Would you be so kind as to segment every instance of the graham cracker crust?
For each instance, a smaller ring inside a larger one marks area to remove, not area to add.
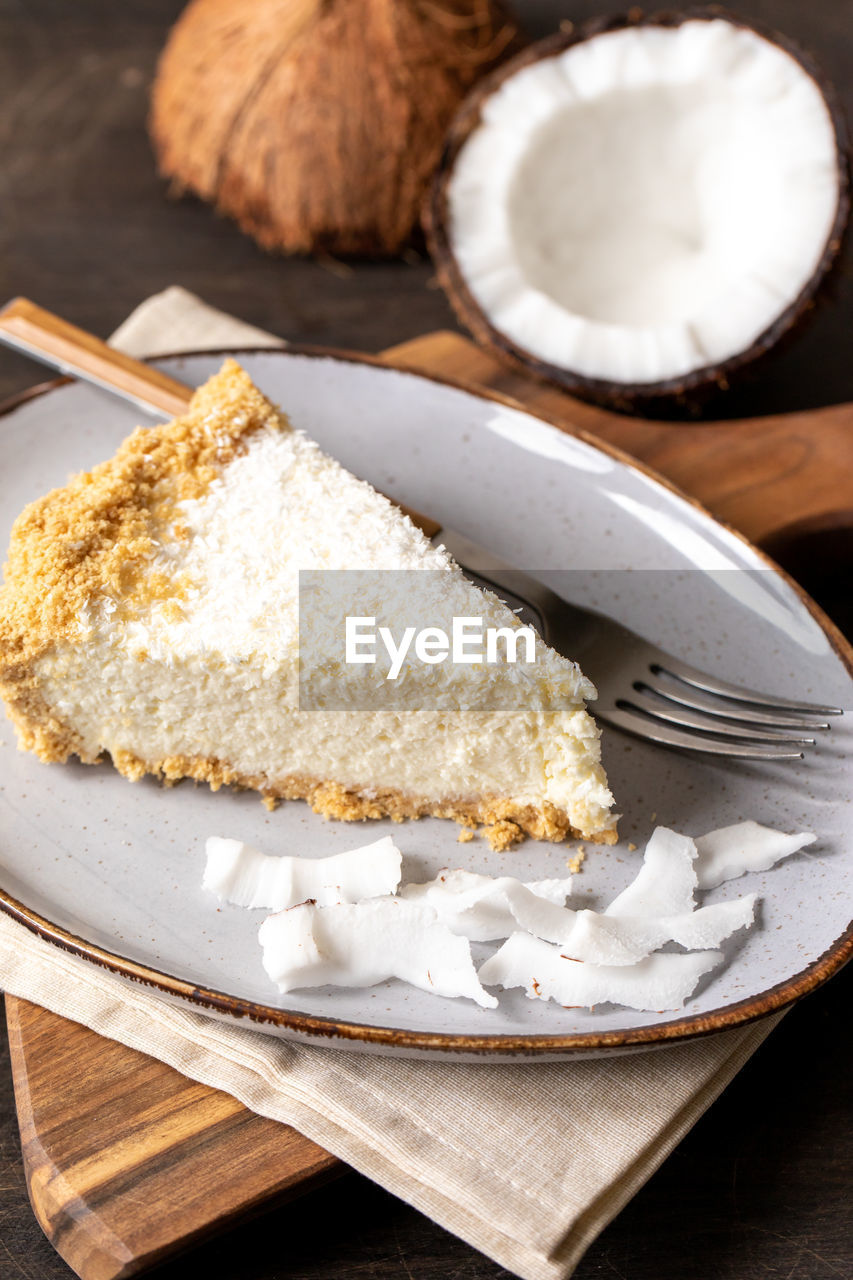
[[[395,823],[427,816],[450,819],[469,831],[480,827],[492,850],[505,851],[526,836],[559,844],[567,838],[583,838],[595,843],[612,844],[617,840],[616,829],[587,833],[572,826],[565,812],[545,800],[542,805],[524,804],[503,797],[488,796],[475,800],[433,800],[407,795],[396,789],[360,790],[336,781],[293,775],[272,779],[257,775],[245,775],[222,760],[199,757],[173,756],[157,762],[146,762],[129,753],[119,752],[112,758],[117,770],[132,781],[151,774],[169,784],[188,778],[207,783],[214,791],[225,785],[258,791],[270,809],[283,800],[306,800],[314,812],[331,819],[355,822],[390,817]]]

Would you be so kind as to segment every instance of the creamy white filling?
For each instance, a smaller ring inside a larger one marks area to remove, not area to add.
[[[755,33],[721,19],[689,21],[675,28],[638,26],[599,35],[517,72],[485,101],[481,122],[458,155],[448,192],[451,246],[472,294],[496,327],[521,347],[555,365],[592,377],[628,382],[656,382],[723,360],[747,348],[793,300],[812,276],[828,239],[837,207],[839,178],[833,122],[817,85],[792,56]]]
[[[395,712],[299,710],[289,705],[287,675],[273,670],[260,681],[246,664],[225,665],[206,654],[167,663],[128,656],[115,643],[100,641],[41,660],[38,667],[43,694],[58,716],[80,734],[90,754],[128,752],[152,764],[171,756],[220,759],[248,778],[330,780],[358,789],[393,788],[408,796],[435,801],[469,801],[484,794],[535,803],[548,800],[568,812],[573,824],[586,833],[602,826],[611,800],[599,761],[598,732],[589,714],[579,709],[480,711],[424,708]]]

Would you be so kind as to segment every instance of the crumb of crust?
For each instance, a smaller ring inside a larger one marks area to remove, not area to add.
[[[582,866],[586,858],[586,848],[582,845],[578,845],[574,854],[567,862],[567,867],[573,875],[579,874]]]
[[[514,822],[508,819],[502,819],[489,826],[485,827],[483,832],[492,850],[500,852],[506,851],[524,838],[524,831]]]
[[[634,842],[629,842],[627,846],[629,852],[636,852],[638,847]]]
[[[5,585],[0,595],[0,680],[20,680],[22,668],[54,641],[72,642],[80,636],[80,615],[90,603],[109,596],[120,603],[132,593],[138,605],[148,590],[157,598],[173,598],[181,594],[161,573],[144,576],[154,553],[157,530],[175,514],[176,503],[202,495],[221,468],[240,452],[246,437],[263,428],[289,430],[287,420],[254,386],[246,373],[232,360],[225,361],[220,372],[192,395],[185,414],[166,424],[134,431],[120,446],[114,457],[27,506],[13,525]]]
[[[460,843],[467,843],[473,841],[475,833],[473,829],[469,827],[462,827],[459,832],[456,840]]]

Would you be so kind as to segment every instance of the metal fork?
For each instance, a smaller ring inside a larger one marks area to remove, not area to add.
[[[817,741],[801,731],[828,730],[829,724],[817,717],[841,715],[840,709],[775,698],[721,681],[672,657],[605,616],[570,604],[529,574],[510,566],[465,537],[408,508],[401,507],[434,542],[444,544],[466,573],[503,595],[509,594],[534,615],[533,620],[546,643],[578,662],[599,690],[596,717],[642,738],[678,748],[732,757],[767,759],[801,758],[803,747]],[[0,311],[0,341],[56,369],[93,383],[159,417],[181,413],[191,394],[190,387],[128,356],[25,299],[16,299]]]
[[[682,662],[606,616],[566,602],[542,582],[504,562],[462,535],[444,526],[431,540],[444,545],[468,576],[521,605],[547,644],[576,661],[598,689],[599,697],[593,708],[595,717],[646,740],[686,750],[738,758],[769,759],[803,758],[802,747],[816,745],[812,732],[830,729],[825,717],[843,714],[841,709],[775,697],[726,682]]]

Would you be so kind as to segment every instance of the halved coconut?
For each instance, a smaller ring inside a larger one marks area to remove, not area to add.
[[[510,61],[470,95],[454,122],[425,216],[440,279],[464,324],[497,354],[584,397],[624,408],[639,408],[713,384],[726,385],[732,372],[770,348],[808,308],[840,245],[849,207],[843,125],[830,91],[806,55],[781,38],[767,35],[715,9],[677,15],[637,16],[596,23],[544,40]]]

